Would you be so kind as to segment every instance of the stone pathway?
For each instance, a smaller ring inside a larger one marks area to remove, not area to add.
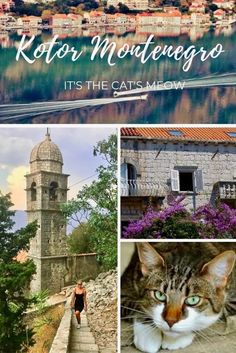
[[[97,353],[99,352],[97,344],[95,343],[95,339],[88,325],[86,314],[83,312],[81,315],[81,328],[77,330],[77,324],[76,319],[74,314],[73,313],[71,328],[71,334],[69,348],[69,353]]]

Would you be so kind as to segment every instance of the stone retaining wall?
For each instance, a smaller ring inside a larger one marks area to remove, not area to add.
[[[54,339],[49,353],[68,353],[69,349],[69,344],[71,328],[72,313],[70,305],[70,298],[68,298],[65,307],[65,312],[63,316],[56,335]]]
[[[51,294],[60,292],[63,287],[71,285],[75,283],[79,279],[85,281],[96,278],[100,271],[100,266],[97,260],[96,252],[89,254],[78,254],[72,255],[50,256],[46,256],[39,258],[33,257],[33,260],[37,268],[37,272],[34,277],[31,283],[31,291],[34,292],[41,290],[49,289]]]

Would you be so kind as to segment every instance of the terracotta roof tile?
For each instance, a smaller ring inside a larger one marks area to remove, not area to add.
[[[67,15],[65,14],[56,14],[52,16],[55,18],[62,19],[67,19]]]
[[[176,12],[172,12],[164,13],[166,12],[160,13],[141,13],[136,16],[138,17],[161,17],[159,18],[168,17],[181,17],[181,13],[178,11],[174,11]]]
[[[218,10],[214,11],[214,14],[217,15],[221,15],[225,14],[225,11],[221,9],[216,9]]]
[[[25,251],[21,250],[17,255],[15,259],[18,261],[22,263],[26,261],[27,261],[28,257],[28,253]]]
[[[121,136],[124,137],[134,136],[146,138],[151,138],[163,140],[196,141],[210,142],[212,141],[227,142],[231,142],[236,143],[236,128],[232,128],[228,127],[223,128],[207,128],[203,127],[197,128],[167,127],[169,128],[121,128]],[[181,136],[174,136],[170,134],[170,131],[177,131],[183,134]],[[231,132],[235,133],[235,137],[232,137],[227,134]]]

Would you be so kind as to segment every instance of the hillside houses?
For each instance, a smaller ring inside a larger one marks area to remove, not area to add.
[[[142,11],[135,13],[124,14],[119,12],[113,14],[104,12],[101,10],[95,10],[81,14],[77,14],[71,13],[67,14],[59,13],[48,16],[47,19],[36,16],[22,16],[18,18],[14,16],[16,23],[15,25],[12,20],[14,14],[0,10],[1,15],[0,26],[5,28],[10,22],[13,28],[67,28],[94,27],[103,28],[118,27],[127,28],[132,31],[137,27],[140,33],[140,27],[148,27],[149,31],[143,28],[142,33],[147,33],[151,32],[155,33],[159,32],[168,33],[168,27],[172,34],[175,27],[175,34],[182,33],[182,28],[191,26],[202,27],[209,27],[210,25],[219,26],[228,26],[236,21],[236,16],[230,9],[234,1],[221,2],[223,0],[214,0],[219,8],[213,12],[206,11],[206,2],[203,0],[194,0],[188,10],[190,11],[182,13],[177,7],[171,6],[165,6],[155,11]],[[6,3],[2,0],[0,0],[0,5]],[[161,27],[166,28],[166,31],[161,29]],[[8,18],[3,16],[13,16]]]
[[[218,20],[222,20],[224,19],[226,14],[224,10],[220,9],[216,9],[218,10],[214,11],[214,17]]]
[[[149,1],[147,0],[122,0],[124,1],[116,0],[108,0],[107,3],[107,7],[112,6],[114,6],[116,9],[118,6],[118,4],[122,2],[122,4],[126,5],[130,10],[147,10],[149,7]]]
[[[100,26],[105,24],[106,23],[106,19],[107,15],[104,13],[100,11],[93,11],[85,13],[84,12],[84,17],[88,24],[89,23],[91,25],[100,25]]]
[[[156,25],[160,25],[169,26],[167,25],[174,26],[179,26],[181,23],[181,14],[177,9],[176,11],[169,13],[164,12],[162,13],[151,13],[153,14],[147,13],[142,13],[137,15],[137,24],[140,25],[151,25],[149,24]]]
[[[205,4],[201,2],[197,1],[193,1],[190,7],[189,8],[190,13],[205,13]]]
[[[40,28],[42,25],[42,21],[41,17],[35,16],[25,16],[17,19],[17,25],[18,27],[29,28]]]
[[[10,10],[14,5],[14,1],[12,0],[0,0],[0,12],[9,12]]]
[[[16,19],[12,16],[2,12],[0,12],[0,29],[1,27],[4,28],[10,28],[16,25]]]
[[[213,0],[212,3],[213,4],[217,5],[217,7],[221,9],[232,10],[235,6],[235,1],[233,0],[226,0],[228,1],[222,0]]]
[[[82,25],[82,22],[83,18],[81,15],[69,14],[68,15],[64,14],[54,14],[49,20],[49,25],[53,27],[77,27]]]

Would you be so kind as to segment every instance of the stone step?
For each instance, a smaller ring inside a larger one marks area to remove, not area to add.
[[[76,333],[79,332],[86,334],[86,333],[90,333],[91,331],[92,330],[88,327],[82,327],[79,329],[78,330],[76,326],[72,327],[72,328],[71,332],[75,331]]]
[[[83,333],[78,332],[80,331],[81,330],[77,330],[79,331],[74,333],[73,334],[71,338],[71,341],[76,341],[76,342],[80,341],[82,343],[95,343],[95,340],[93,335],[91,332],[85,333],[87,332]]]
[[[73,344],[73,342],[72,341],[70,347],[70,351],[72,350],[76,350],[76,348],[79,352],[84,351],[88,352],[87,351],[97,352],[98,350],[98,346],[95,344],[83,343],[79,343]]]
[[[89,326],[87,325],[86,325],[82,323],[80,324],[81,326],[81,328],[85,328]],[[75,327],[77,327],[78,323],[77,325],[77,322],[73,322],[72,325]]]
[[[90,337],[82,336],[76,337],[76,335],[73,335],[71,339],[71,344],[74,345],[76,343],[84,343],[89,344],[87,343],[91,344],[95,344],[95,340],[94,337]]]
[[[81,324],[84,325],[88,325],[88,321],[85,319],[81,319]],[[77,322],[76,318],[74,315],[72,320],[73,322]]]
[[[77,321],[73,320],[72,323],[72,327],[77,327],[78,323],[77,325]],[[88,325],[82,322],[81,323],[81,328],[89,327],[88,326]]]
[[[77,321],[75,315],[73,315],[71,328],[70,345],[69,353],[97,353],[99,352],[97,344],[96,344],[94,336],[90,329],[88,325],[88,322],[85,314],[81,314],[81,326],[78,330],[77,325]]]
[[[71,348],[70,353],[98,353],[98,351],[83,351],[76,349],[72,349]]]
[[[114,353],[117,351],[113,348],[103,348],[105,349],[101,349],[100,352],[101,353]]]
[[[76,337],[81,338],[81,337],[94,338],[94,336],[92,332],[91,331],[89,332],[90,331],[86,332],[81,332],[81,329],[78,329],[76,333],[75,332]]]

